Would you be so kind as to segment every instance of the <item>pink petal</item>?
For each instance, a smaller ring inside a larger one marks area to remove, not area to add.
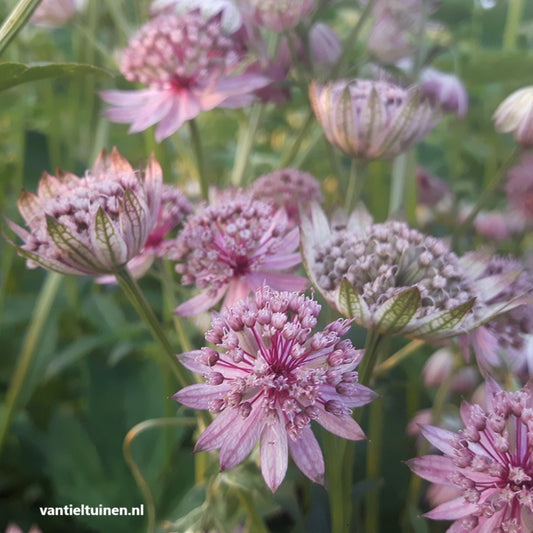
[[[194,373],[201,375],[203,375],[211,369],[208,366],[201,362],[202,354],[202,350],[192,350],[194,351],[185,352],[177,356],[181,364]]]
[[[223,307],[230,307],[234,304],[239,300],[247,297],[251,290],[250,286],[248,284],[245,279],[236,279],[231,281],[230,281],[226,295],[223,303]]]
[[[477,504],[471,503],[467,503],[462,495],[461,496],[437,506],[436,508],[422,515],[425,517],[437,520],[455,520],[469,515],[477,511]]]
[[[209,409],[210,403],[214,400],[221,399],[228,393],[231,391],[231,384],[212,385],[205,383],[198,383],[186,387],[180,390],[171,397],[173,399],[188,407],[195,409]]]
[[[457,470],[457,468],[449,457],[434,455],[427,455],[422,457],[411,459],[406,462],[410,469],[418,476],[431,482],[446,485],[455,486],[454,484],[448,481],[450,475]]]
[[[421,432],[426,439],[437,448],[447,455],[454,456],[455,450],[452,444],[455,440],[456,436],[453,432],[444,429],[429,425],[421,425]]]
[[[238,409],[225,408],[204,431],[200,436],[194,448],[194,452],[209,451],[220,448],[223,443],[227,433],[231,432],[237,420],[242,418],[239,414]]]
[[[142,106],[137,107],[137,112],[134,118],[131,122],[130,133],[136,133],[144,130],[160,121],[164,120],[172,110],[175,96],[171,91],[155,95],[149,101],[148,98]]]
[[[274,423],[270,423],[266,425],[261,435],[260,444],[261,469],[264,480],[273,493],[275,492],[283,480],[287,471],[288,461],[288,452],[287,433],[279,419]]]
[[[297,440],[288,439],[288,445],[291,456],[295,464],[302,472],[306,476],[314,482],[324,485],[324,479],[325,467],[322,452],[318,443],[310,427],[305,427],[301,432],[300,436]]]
[[[183,91],[173,96],[172,107],[160,123],[156,130],[155,137],[156,141],[159,142],[177,131],[186,121],[196,117],[202,109],[200,103],[195,95],[189,91]]]
[[[301,276],[291,274],[287,274],[272,272],[267,272],[257,271],[246,275],[246,278],[253,291],[265,284],[276,290],[302,291],[309,285],[309,280]]]
[[[366,439],[364,432],[356,421],[348,415],[341,417],[328,412],[322,407],[318,409],[320,410],[317,422],[330,432],[347,439],[356,441]]]
[[[220,451],[220,458],[219,456],[221,470],[225,470],[234,467],[248,456],[259,439],[265,424],[265,413],[263,405],[260,402],[253,405],[252,410],[249,415],[245,418],[239,415],[233,422],[224,438]]]
[[[227,289],[227,286],[222,286],[214,296],[210,296],[208,290],[194,297],[179,305],[174,311],[175,314],[182,316],[194,316],[208,310],[217,304]]]
[[[292,253],[288,254],[277,254],[266,258],[261,264],[261,270],[281,270],[288,269],[295,266],[299,265],[301,262],[301,257],[300,253]]]

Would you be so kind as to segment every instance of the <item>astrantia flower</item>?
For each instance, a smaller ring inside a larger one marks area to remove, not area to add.
[[[491,302],[492,298],[504,290],[513,279],[506,275],[482,275],[484,263],[472,256],[459,259],[442,240],[423,234],[398,221],[389,221],[374,225],[366,212],[356,211],[345,229],[331,231],[327,220],[318,206],[314,206],[311,220],[305,218],[302,223],[302,244],[304,259],[308,273],[326,299],[361,325],[389,334],[401,334],[419,338],[444,338],[471,330],[498,314],[519,305],[518,300]]]
[[[507,97],[499,106],[494,113],[493,118],[496,130],[500,132],[507,133],[512,132],[517,142],[525,147],[529,147],[533,146],[533,86],[529,86],[516,91]]]
[[[242,5],[251,7],[255,23],[261,26],[267,28],[276,32],[280,32],[294,28],[299,22],[313,10],[316,0],[241,0]]]
[[[313,82],[309,90],[313,110],[329,142],[349,156],[371,160],[376,159],[390,159],[424,138],[438,122],[440,118],[438,111],[427,101],[422,101],[419,93],[415,88],[405,89],[388,82],[355,79],[353,80],[341,80],[325,84]]]
[[[420,73],[421,91],[423,97],[429,98],[433,104],[439,106],[442,111],[455,113],[460,118],[464,117],[468,109],[468,95],[464,86],[458,77],[454,75],[445,73],[433,68],[426,68]]]
[[[130,41],[128,46],[121,54],[120,69],[127,80],[147,85],[147,89],[135,91],[105,91],[101,93],[102,98],[113,106],[105,114],[114,122],[131,123],[130,132],[139,132],[157,123],[156,140],[160,141],[174,133],[185,122],[195,117],[202,111],[210,110],[216,107],[240,107],[249,104],[253,99],[253,91],[265,85],[270,81],[263,76],[245,72],[247,56],[242,40],[235,32],[226,31],[222,25],[224,3],[217,2],[220,11],[208,17],[199,7],[185,12],[163,12],[144,25]]]
[[[230,469],[245,459],[259,440],[262,475],[272,492],[278,488],[286,473],[288,451],[300,470],[313,481],[323,483],[324,465],[321,451],[311,429],[311,421],[315,421],[332,433],[351,440],[365,439],[364,433],[351,416],[351,408],[363,406],[377,397],[371,390],[359,384],[356,369],[363,353],[354,349],[350,341],[340,339],[350,328],[349,321],[339,320],[330,324],[321,332],[311,333],[317,322],[320,304],[295,292],[278,292],[264,286],[256,290],[254,299],[242,300],[213,318],[212,327],[206,334],[206,340],[216,345],[219,349],[205,348],[180,355],[180,359],[187,368],[205,377],[208,381],[186,387],[175,394],[176,400],[193,409],[208,409],[218,415],[200,437],[195,448],[196,452],[220,449],[220,466],[222,470]]]
[[[8,220],[9,227],[25,242],[18,249],[21,255],[27,258],[29,267],[41,266],[48,269],[67,274],[94,275],[113,272],[124,265],[142,249],[156,221],[159,208],[162,182],[161,168],[153,156],[143,172],[134,171],[129,163],[114,148],[111,154],[102,152],[92,169],[81,178],[69,173],[60,173],[56,176],[44,173],[39,183],[37,195],[23,190],[18,201],[19,210],[30,230],[28,231]]]
[[[194,284],[204,292],[182,304],[176,309],[176,313],[185,316],[198,314],[211,308],[225,296],[224,305],[230,305],[264,283],[278,290],[302,290],[308,283],[302,276],[281,272],[301,264],[301,256],[296,250],[299,243],[299,229],[288,225],[287,215],[283,209],[277,210],[270,204],[254,199],[248,195],[238,193],[232,197],[224,196],[215,204],[202,208],[190,217],[167,253],[168,258],[179,262],[175,269],[182,275],[182,284]]]
[[[461,415],[465,428],[457,433],[429,425],[423,427],[423,434],[428,441],[443,452],[442,456],[430,455],[409,460],[407,464],[415,474],[433,483],[454,488],[459,492],[456,497],[439,505],[423,516],[437,520],[455,520],[454,524],[447,531],[455,533],[485,533],[499,531],[506,532],[527,533],[533,530],[533,465],[531,454],[533,443],[533,399],[530,387],[514,393],[502,391],[492,380],[487,386],[487,405],[485,409],[478,405],[464,402],[461,408]]]
[[[162,187],[160,205],[156,222],[146,241],[146,244],[140,252],[128,262],[127,267],[131,274],[136,278],[143,276],[152,265],[155,257],[162,257],[166,250],[165,243],[165,237],[181,223],[187,214],[192,213],[192,206],[181,190],[174,186],[164,184]],[[102,283],[114,283],[116,278],[112,275],[98,277],[97,282]]]
[[[257,199],[268,200],[273,201],[275,206],[280,207],[285,209],[291,221],[298,223],[299,219],[299,210],[308,208],[312,201],[322,203],[323,199],[319,182],[310,173],[291,168],[285,168],[261,176],[255,180],[250,189],[253,197]]]
[[[533,331],[533,307],[530,302],[519,306],[479,327],[462,340],[465,344],[470,343],[474,352],[480,369],[484,373],[490,373],[496,368],[504,366],[526,381],[530,377],[529,368],[533,360],[532,346],[529,338]],[[511,277],[512,281],[497,294],[492,297],[487,303],[491,304],[504,303],[510,301],[515,301],[524,295],[529,294],[533,291],[533,280],[530,274],[525,271],[523,266],[515,260],[494,256],[485,262],[485,269],[480,273],[480,277],[484,277],[498,275]]]
[[[505,187],[506,194],[510,205],[529,221],[533,221],[533,153],[527,152],[522,155],[520,164],[510,169],[508,176],[508,180]]]

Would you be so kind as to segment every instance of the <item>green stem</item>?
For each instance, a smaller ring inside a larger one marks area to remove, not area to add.
[[[264,522],[258,510],[254,500],[252,492],[248,490],[238,488],[236,491],[237,496],[245,509],[248,516],[249,521],[251,525],[250,530],[256,533],[270,533]]]
[[[359,382],[364,385],[368,386],[373,376],[375,366],[377,362],[379,353],[379,345],[383,337],[380,333],[373,329],[368,331],[365,343],[365,351],[359,372]]]
[[[201,195],[204,200],[208,200],[209,184],[205,174],[205,170],[201,140],[199,130],[195,119],[190,119],[188,122],[189,125],[191,141],[196,158],[198,178],[200,187]]]
[[[24,26],[40,3],[42,0],[20,0],[0,28],[0,56],[13,39]]]
[[[138,487],[142,494],[147,508],[148,524],[147,529],[148,533],[155,533],[156,529],[156,514],[155,501],[149,485],[142,473],[132,454],[131,446],[134,440],[142,433],[148,429],[170,426],[195,425],[195,418],[161,418],[147,420],[137,424],[129,430],[123,442],[123,455],[130,468]]]
[[[292,163],[298,152],[307,133],[309,128],[313,122],[314,113],[313,113],[312,109],[309,109],[306,117],[293,143],[288,151],[283,156],[279,165],[279,168],[283,168],[288,166]]]
[[[357,204],[357,203],[361,194],[363,184],[365,177],[363,164],[360,165],[357,159],[353,158],[351,161],[349,178],[345,201],[345,209],[349,214]]]
[[[389,215],[396,214],[404,211],[407,185],[408,154],[404,152],[400,154],[393,160],[391,182],[389,205]]]
[[[245,128],[240,128],[239,135],[239,140],[231,177],[231,182],[233,186],[241,186],[250,156],[251,151],[256,137],[257,128],[258,128],[264,107],[264,104],[253,104],[250,114],[247,120]]]
[[[511,155],[498,170],[488,184],[480,196],[476,204],[467,216],[456,229],[453,235],[452,242],[452,247],[456,244],[458,239],[470,228],[474,220],[480,211],[484,208],[505,179],[509,170],[516,160],[520,153],[520,149],[516,147]]]
[[[383,431],[383,402],[379,399],[371,403],[370,407],[368,436],[371,445],[367,447],[367,458],[366,462],[367,466],[366,475],[367,480],[379,481],[380,473],[380,460]],[[368,491],[365,498],[365,532],[379,532],[379,486],[376,487]]]
[[[503,36],[503,50],[512,50],[516,49],[516,42],[519,28],[522,18],[524,7],[524,0],[509,0],[508,4],[506,21]]]
[[[379,365],[375,368],[374,376],[380,376],[389,371],[396,366],[401,362],[417,351],[417,349],[424,345],[426,341],[415,339],[389,357]]]
[[[21,351],[17,361],[16,367],[7,392],[5,402],[5,409],[0,428],[0,453],[18,405],[19,398],[21,394],[28,373],[32,365],[36,351],[37,346],[54,300],[63,277],[59,274],[51,272],[47,276],[39,294],[28,329],[24,338]]]
[[[115,272],[115,276],[119,284],[133,306],[141,318],[149,328],[155,338],[163,349],[172,370],[180,385],[184,387],[193,383],[191,376],[179,362],[161,326],[152,309],[142,293],[136,282],[131,275],[125,266]]]

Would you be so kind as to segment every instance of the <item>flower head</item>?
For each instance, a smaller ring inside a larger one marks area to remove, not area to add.
[[[513,132],[515,138],[518,143],[525,147],[529,147],[533,146],[533,86],[529,86],[516,91],[507,97],[497,108],[493,116],[496,131],[506,133]]]
[[[284,208],[288,215],[290,221],[298,223],[299,219],[299,212],[300,208],[307,209],[313,201],[320,203],[324,200],[320,188],[320,183],[310,173],[291,168],[285,168],[261,176],[255,180],[251,187],[251,193],[254,198],[259,199],[272,201],[276,207]]]
[[[364,433],[351,416],[351,409],[369,403],[377,396],[369,389],[359,384],[356,369],[363,353],[354,349],[350,341],[340,339],[350,328],[349,321],[339,320],[330,324],[321,332],[311,333],[317,322],[320,304],[295,292],[278,292],[262,285],[249,302],[242,300],[213,318],[212,326],[205,338],[219,349],[205,348],[180,355],[180,359],[187,368],[205,376],[206,382],[186,387],[175,394],[176,400],[193,409],[208,409],[218,415],[200,437],[196,445],[196,451],[220,450],[220,466],[222,470],[231,468],[242,461],[260,440],[261,471],[268,486],[275,491],[285,477],[288,451],[302,472],[315,482],[323,483],[324,463],[320,448],[311,430],[311,421],[315,421],[332,433],[351,440],[364,440]]]
[[[419,93],[415,88],[405,89],[388,82],[355,79],[353,80],[341,80],[322,85],[314,81],[309,90],[313,110],[329,142],[349,156],[372,160],[391,158],[423,139],[439,121],[439,113],[427,100],[422,102]]]
[[[119,68],[128,81],[148,85],[147,89],[136,91],[105,91],[101,93],[102,98],[113,106],[105,112],[112,121],[131,124],[130,132],[139,132],[157,123],[156,140],[160,141],[178,130],[184,122],[196,117],[200,112],[210,110],[216,107],[240,107],[249,104],[253,99],[253,91],[267,84],[269,80],[263,76],[246,72],[245,65],[247,54],[243,41],[235,32],[226,31],[223,26],[224,4],[219,2],[217,12],[211,15],[199,8],[183,11],[163,11],[143,26],[131,40],[121,56]]]
[[[524,303],[486,323],[473,331],[463,340],[470,343],[475,354],[480,370],[485,374],[493,372],[496,367],[506,366],[519,376],[526,380],[530,377],[529,369],[533,346],[529,340],[533,330],[533,309],[530,301]],[[533,278],[517,261],[493,255],[485,264],[485,269],[480,273],[480,277],[498,276],[509,276],[511,282],[488,301],[489,305],[517,300],[533,291]]]
[[[457,76],[439,71],[433,68],[426,68],[421,73],[420,77],[421,81],[421,85],[420,89],[423,97],[428,98],[434,105],[439,106],[442,111],[455,113],[460,118],[464,117],[468,109],[468,95],[464,86],[461,81]]]
[[[520,164],[510,169],[505,189],[509,203],[516,210],[527,220],[533,221],[533,153],[527,152],[523,154]]]
[[[316,0],[243,0],[244,4],[251,8],[254,20],[260,26],[267,28],[276,32],[280,32],[292,29],[305,17],[313,10]]]
[[[37,195],[26,191],[22,192],[18,201],[19,210],[29,228],[29,231],[9,221],[9,226],[25,243],[17,247],[20,254],[27,258],[29,267],[41,266],[48,269],[67,274],[92,275],[112,273],[132,259],[146,244],[147,238],[156,221],[159,208],[162,182],[161,168],[153,156],[142,173],[133,170],[130,164],[114,148],[111,153],[102,152],[91,170],[81,178],[69,173],[60,173],[56,176],[44,173],[39,183]]]
[[[525,533],[533,529],[533,464],[531,460],[531,448],[533,444],[533,399],[530,387],[514,393],[502,391],[494,381],[488,381],[487,386],[487,405],[484,410],[480,405],[464,402],[461,408],[461,417],[465,427],[457,433],[429,425],[423,427],[423,434],[428,441],[443,452],[442,456],[428,455],[408,461],[408,465],[415,474],[433,483],[456,489],[456,496],[441,504],[423,516],[437,520],[455,520],[454,524],[448,531],[459,533],[481,533],[499,531]]]
[[[177,307],[176,313],[185,316],[191,316],[207,310],[218,303],[225,296],[225,305],[230,305],[264,283],[278,289],[301,290],[308,284],[305,278],[292,274],[279,272],[299,265],[301,261],[300,253],[295,252],[299,242],[299,229],[289,227],[286,213],[281,209],[277,210],[270,204],[241,193],[232,196],[225,195],[217,203],[202,208],[187,220],[185,226],[168,250],[167,257],[178,262],[176,269],[182,276],[182,283],[186,285],[193,284],[206,291]]]
[[[326,24],[321,22],[316,22],[311,28],[309,32],[309,42],[311,63],[314,67],[318,67],[326,70],[334,66],[338,61],[342,54],[342,45],[336,32]]]
[[[326,217],[316,205],[311,220],[304,218],[302,244],[304,259],[308,273],[325,298],[345,314],[367,328],[375,328],[383,333],[435,339],[457,335],[475,328],[496,315],[519,305],[519,300],[491,302],[492,298],[510,284],[512,279],[505,275],[483,275],[484,259],[471,256],[459,259],[442,240],[421,233],[398,221],[390,221],[373,225],[368,214],[360,210],[355,212],[344,229],[331,231]]]

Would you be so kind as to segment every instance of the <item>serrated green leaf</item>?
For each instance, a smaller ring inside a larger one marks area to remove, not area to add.
[[[28,82],[49,78],[67,76],[75,76],[93,74],[104,75],[110,75],[110,73],[103,69],[89,64],[71,63],[55,63],[25,64],[13,62],[0,63],[0,91]]]
[[[383,333],[394,334],[402,331],[412,318],[420,306],[421,300],[420,293],[417,287],[412,287],[387,300],[378,310],[375,320],[377,329]]]
[[[337,298],[337,306],[340,312],[345,316],[349,318],[354,318],[359,323],[365,324],[370,316],[369,308],[363,298],[358,294],[350,283],[344,278],[341,283]]]
[[[409,331],[409,336],[424,338],[443,338],[461,333],[454,330],[454,328],[459,325],[466,315],[472,308],[476,299],[474,297],[466,302],[440,314],[432,318],[430,317],[413,330]]]

